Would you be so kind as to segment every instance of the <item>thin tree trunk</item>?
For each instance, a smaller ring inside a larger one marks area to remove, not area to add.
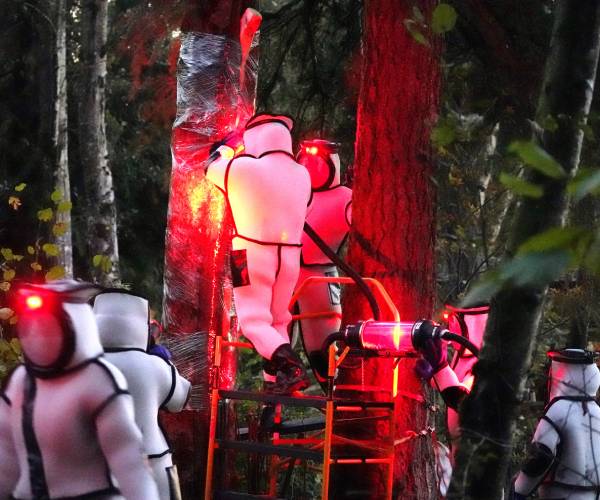
[[[481,356],[475,369],[476,381],[471,394],[461,408],[461,433],[457,461],[448,496],[449,499],[500,499],[510,457],[513,430],[526,375],[530,364],[534,338],[540,322],[547,286],[530,286],[505,289],[493,298]],[[577,172],[583,136],[580,126],[587,119],[593,93],[600,43],[600,4],[595,0],[562,0],[556,3],[554,28],[537,113],[538,119],[551,115],[557,119],[559,126],[555,132],[545,131],[542,138],[542,147],[558,160],[570,177]],[[528,172],[528,180],[544,187],[544,196],[539,199],[526,198],[521,201],[516,211],[507,253],[508,258],[514,255],[518,246],[530,237],[550,228],[563,225],[568,209],[566,186],[567,179],[551,179],[535,172]]]
[[[437,112],[439,81],[439,46],[425,47],[416,42],[403,26],[403,20],[411,16],[413,2],[406,0],[366,1],[364,16],[362,80],[358,106],[355,173],[353,192],[353,222],[350,237],[348,260],[361,274],[381,280],[397,306],[403,320],[408,321],[431,315],[435,293],[434,268],[435,192],[431,180],[433,168],[429,153],[429,133]],[[399,396],[397,400],[394,482],[395,498],[424,499],[437,498],[432,439],[427,430],[432,420],[423,402],[424,389],[414,373],[412,360],[402,360],[399,366]],[[335,466],[332,489],[332,498],[381,498],[385,490],[385,467]],[[392,371],[391,361],[382,359],[354,359],[341,370],[337,385],[362,385],[375,393],[391,381]],[[344,303],[345,322],[372,317],[363,297],[350,288]],[[369,437],[380,439],[387,430],[380,424],[371,426],[363,423],[358,427],[347,429],[346,437],[363,440]],[[429,0],[418,3],[427,18],[436,2]]]
[[[63,202],[71,202],[68,152],[68,126],[67,69],[66,19],[67,13],[66,0],[56,0],[56,86],[54,142],[56,154],[56,162],[54,176],[55,188],[62,193]],[[57,213],[56,222],[60,236],[55,236],[54,241],[59,247],[58,264],[64,267],[66,277],[73,278],[72,241],[71,219],[70,210],[62,210]]]
[[[93,278],[102,284],[108,285],[118,283],[119,279],[118,263],[119,259],[117,232],[117,219],[112,174],[108,161],[108,153],[105,118],[105,95],[107,70],[106,53],[108,10],[108,0],[82,0],[81,9],[83,74],[82,79],[82,95],[80,103],[80,142],[81,158],[85,179],[86,202],[85,215],[87,224],[88,260],[87,264],[91,267]],[[104,256],[103,261],[92,267],[92,258],[97,255]]]

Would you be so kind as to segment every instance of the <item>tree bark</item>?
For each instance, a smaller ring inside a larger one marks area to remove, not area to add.
[[[430,129],[436,118],[439,86],[439,44],[433,39],[431,48],[418,44],[404,28],[403,20],[411,17],[413,3],[407,0],[366,1],[364,15],[362,79],[358,106],[355,172],[353,191],[353,222],[350,234],[348,260],[362,275],[379,279],[392,297],[404,322],[432,315],[435,292],[434,269],[435,191],[431,179],[433,172],[429,143]],[[424,388],[413,372],[414,361],[405,358],[399,365],[399,393],[395,423],[395,439],[394,498],[429,499],[437,496],[431,435],[426,430],[432,419],[423,403]],[[364,466],[360,471],[356,465],[334,467],[332,498],[382,498],[385,488],[383,467]],[[391,380],[392,368],[390,360],[376,359],[351,359],[340,372],[339,385],[361,384],[375,392]],[[371,312],[355,290],[349,289],[344,302],[345,322],[371,318]],[[348,437],[360,439],[370,436],[376,439],[386,430],[379,423],[374,429],[363,424],[360,428],[348,429]],[[428,19],[436,2],[428,0],[418,4]]]
[[[71,202],[68,150],[67,60],[66,27],[67,6],[65,0],[56,0],[55,10],[56,14],[56,84],[55,105],[54,144],[56,156],[56,161],[54,174],[55,188],[61,192],[64,202]],[[57,212],[56,223],[64,227],[64,233],[54,238],[54,242],[59,248],[58,264],[64,267],[66,277],[73,278],[72,237],[70,209]]]
[[[462,432],[456,465],[447,499],[500,499],[509,461],[513,430],[526,375],[530,364],[534,338],[540,322],[547,286],[531,285],[501,290],[493,299],[480,359],[475,368],[476,380],[472,392],[461,407],[461,422]],[[577,172],[583,136],[580,123],[585,123],[592,99],[600,43],[600,4],[594,0],[562,0],[556,3],[555,19],[549,56],[546,65],[542,90],[537,111],[538,120],[550,115],[557,119],[559,126],[557,130],[544,132],[541,142],[545,150],[556,158],[571,178]],[[553,179],[528,170],[528,180],[544,187],[544,196],[539,199],[526,198],[521,201],[516,211],[506,258],[511,258],[522,243],[530,237],[550,228],[563,225],[568,209],[566,186],[568,179]]]
[[[91,268],[93,256],[100,255],[104,257],[104,267],[102,264],[92,267],[91,274],[96,281],[104,285],[113,285],[119,282],[118,264],[119,258],[117,234],[117,216],[112,174],[108,160],[108,153],[105,118],[105,96],[107,71],[106,50],[108,24],[108,0],[82,0],[81,5],[82,44],[81,51],[83,67],[82,75],[82,90],[79,113],[80,119],[79,130],[81,158],[85,180],[85,191],[86,197],[85,216],[87,224],[88,264]]]
[[[176,462],[179,468],[184,499],[200,499],[204,490],[208,429],[210,415],[209,392],[213,374],[211,362],[216,334],[228,338],[237,335],[235,324],[232,320],[232,289],[228,261],[230,246],[231,225],[223,196],[204,176],[204,166],[211,144],[225,135],[237,119],[242,126],[249,117],[250,107],[240,107],[239,70],[239,31],[241,13],[253,3],[248,0],[189,0],[182,24],[182,42],[178,67],[178,109],[172,137],[173,162],[165,247],[165,264],[163,318],[169,337],[168,343],[179,369],[193,384],[190,409],[163,419],[173,441]],[[230,351],[223,354],[220,371],[222,387],[232,386],[235,381],[235,353]],[[242,97],[246,105],[252,100],[251,91]],[[246,89],[251,88],[248,72]]]

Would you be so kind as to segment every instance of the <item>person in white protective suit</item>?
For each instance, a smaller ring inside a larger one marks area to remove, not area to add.
[[[325,243],[335,252],[339,251],[347,237],[351,222],[351,206],[352,190],[340,184],[340,162],[337,143],[318,139],[302,141],[296,158],[298,162],[306,167],[311,177],[312,198],[306,222],[310,225]],[[298,299],[298,313],[328,312],[332,316],[302,319],[300,323],[300,332],[303,345],[317,379],[321,384],[325,383],[327,375],[327,354],[322,350],[323,342],[331,334],[339,331],[341,326],[341,288],[339,284],[314,284],[308,286]],[[302,239],[301,264],[297,287],[310,277],[338,277],[338,269],[333,263],[307,234],[303,233]]]
[[[121,370],[127,381],[135,405],[135,420],[142,432],[144,448],[158,486],[161,500],[175,500],[181,498],[176,470],[172,460],[172,452],[158,422],[158,412],[160,408],[177,413],[183,409],[189,397],[191,385],[187,380],[179,375],[174,365],[164,357],[147,352],[149,340],[149,307],[147,299],[122,291],[111,291],[96,295],[93,308],[106,358]]]
[[[127,382],[119,370],[104,358],[92,309],[86,302],[98,289],[89,284],[68,280],[63,280],[44,285],[22,285],[15,292],[15,309],[19,317],[17,331],[26,361],[14,370],[6,384],[0,400],[0,499],[24,499],[158,500],[158,491],[142,449],[142,436],[135,423],[133,402],[127,388]]]
[[[258,352],[265,359],[264,371],[276,380],[271,386],[272,392],[289,393],[309,387],[309,380],[301,360],[291,348],[288,329],[291,318],[288,308],[292,293],[298,278],[303,227],[311,195],[310,178],[306,169],[295,161],[292,152],[291,130],[293,123],[289,117],[259,114],[248,120],[243,135],[244,154],[233,157],[235,149],[224,143],[217,150],[221,156],[207,166],[207,177],[224,193],[232,214],[234,226],[231,261],[235,307],[242,333],[251,341]]]
[[[594,500],[600,498],[600,408],[596,401],[596,394],[600,384],[600,371],[595,363],[595,354],[581,349],[565,349],[550,352],[551,365],[549,373],[549,399],[542,416],[535,431],[526,462],[515,480],[513,498],[518,500],[527,498],[537,490],[537,497],[543,499]]]

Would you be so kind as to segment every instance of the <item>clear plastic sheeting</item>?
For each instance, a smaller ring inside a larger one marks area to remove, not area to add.
[[[166,239],[163,322],[166,326],[167,343],[173,354],[174,361],[181,373],[193,383],[191,403],[193,409],[208,411],[208,396],[211,377],[211,366],[215,335],[222,335],[230,339],[238,336],[232,325],[233,308],[229,267],[231,225],[222,193],[206,180],[204,172],[211,145],[235,129],[244,125],[253,112],[257,73],[257,61],[252,49],[243,67],[244,76],[240,78],[242,52],[239,42],[226,36],[202,33],[186,33],[182,35],[177,77],[177,113],[172,136],[172,171]],[[226,350],[222,361],[220,382],[222,387],[232,387],[235,381],[235,355]]]

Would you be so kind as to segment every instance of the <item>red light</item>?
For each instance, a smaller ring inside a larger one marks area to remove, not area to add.
[[[25,301],[27,308],[31,310],[35,310],[41,308],[43,304],[43,302],[42,298],[38,295],[32,295],[27,297]]]
[[[311,146],[313,147],[307,148],[307,152],[313,155],[316,155],[318,152],[318,148],[315,146]]]
[[[445,311],[444,310],[443,316],[442,314],[444,320],[446,321],[448,320],[450,316],[449,312]]]

